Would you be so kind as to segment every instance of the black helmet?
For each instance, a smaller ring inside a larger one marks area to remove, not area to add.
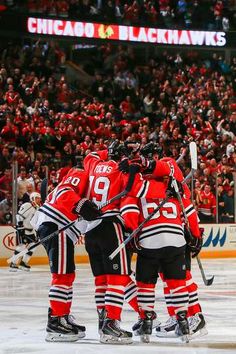
[[[153,142],[149,142],[140,149],[140,155],[144,156],[146,158],[152,158],[154,154],[157,154],[161,159],[163,151],[161,146],[156,143]]]

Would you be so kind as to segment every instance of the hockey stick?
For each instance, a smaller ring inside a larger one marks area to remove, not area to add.
[[[47,197],[48,191],[48,179],[46,178],[44,178],[41,183],[40,192],[41,198],[43,203],[44,203]]]
[[[198,264],[202,277],[203,281],[206,286],[208,286],[212,285],[212,284],[214,280],[214,275],[211,277],[207,279],[203,268],[202,263],[199,257],[198,256],[196,257]]]
[[[119,199],[123,197],[130,191],[132,187],[134,182],[135,176],[138,171],[136,168],[136,166],[132,166],[131,164],[130,169],[129,177],[127,183],[127,184],[124,190],[115,196],[108,200],[98,207],[99,210],[110,204]]]
[[[191,172],[192,176],[197,169],[197,149],[196,144],[195,142],[191,142],[189,147],[190,151],[191,167]],[[175,179],[173,179],[172,184],[173,187],[175,191],[183,213],[185,221],[185,225],[186,224],[190,235],[192,234],[191,233],[189,229],[189,224],[185,209],[183,203],[179,190],[178,185]],[[203,281],[206,286],[211,286],[214,280],[214,275],[208,279],[206,277],[201,261],[199,256],[197,255],[196,257]],[[189,178],[188,175],[185,179]]]
[[[64,231],[73,225],[77,220],[75,220],[62,227],[60,230],[57,230],[32,245],[28,248],[22,251],[15,255],[14,255],[7,260],[7,263],[11,263],[11,262],[15,263],[18,259],[22,257],[27,253],[31,251],[43,243],[58,235],[59,233]]]
[[[115,249],[109,256],[109,259],[111,260],[115,259],[114,258],[126,245],[128,243],[138,234],[146,223],[159,211],[162,206],[166,203],[170,196],[169,193],[169,191],[167,191],[167,195],[161,202],[153,211],[153,212],[148,215],[146,219],[144,219],[140,225]]]
[[[177,165],[178,164],[182,161],[186,154],[186,149],[185,147],[182,153],[176,161]]]
[[[11,263],[11,262],[15,263],[19,258],[23,257],[26,253],[31,251],[40,245],[54,237],[58,235],[72,226],[76,223],[78,219],[77,219],[73,221],[64,226],[60,229],[55,231],[37,242],[26,249],[11,257],[7,260],[7,263]],[[112,198],[108,200],[100,206],[98,208],[99,210],[126,195],[131,189],[134,182],[135,177],[137,170],[134,169],[136,168],[131,168],[129,176],[126,187],[123,191]],[[45,178],[44,181],[46,180]]]

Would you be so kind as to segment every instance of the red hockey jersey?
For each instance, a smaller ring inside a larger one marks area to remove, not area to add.
[[[44,204],[38,209],[32,222],[32,224],[36,230],[44,222],[52,222],[58,225],[59,229],[60,228],[77,219],[79,215],[73,212],[74,207],[78,202],[85,194],[88,182],[88,176],[85,171],[72,168],[68,173],[62,180],[60,184],[49,194]],[[78,235],[82,234],[75,223],[74,225],[67,230],[68,237],[69,235],[73,241],[76,241]]]
[[[109,200],[124,190],[128,182],[129,174],[124,174],[119,171],[117,162],[113,160],[107,160],[108,154],[107,149],[102,151],[92,152],[85,157],[84,162],[84,169],[88,172],[89,176],[89,186],[87,194],[87,197],[95,202],[100,207]],[[119,214],[120,199],[119,199],[102,208],[104,216],[110,216]],[[136,174],[134,185],[142,180],[141,174]],[[138,186],[141,187],[141,181]]]
[[[180,247],[186,244],[184,236],[184,233],[181,207],[177,199],[171,197],[164,205],[144,226],[139,235],[139,241],[141,246],[148,249],[157,249],[169,246]],[[134,197],[128,197],[123,199],[121,203],[121,214],[124,219],[126,227],[132,230],[136,229],[158,205],[165,196],[166,194],[166,184],[155,180],[148,180],[148,187],[146,188],[145,197],[140,198]],[[192,234],[196,237],[200,237],[197,214],[190,200],[190,199],[183,198],[183,202]],[[133,190],[129,193],[132,194]]]

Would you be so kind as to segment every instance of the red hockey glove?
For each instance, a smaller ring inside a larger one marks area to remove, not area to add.
[[[74,209],[74,212],[78,214],[84,218],[85,220],[90,221],[94,220],[98,218],[102,215],[101,211],[100,211],[95,203],[86,198],[82,198],[77,204]]]

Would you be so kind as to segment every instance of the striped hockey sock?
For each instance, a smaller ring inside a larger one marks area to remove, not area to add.
[[[71,303],[72,305],[73,289],[73,282],[75,278],[75,273],[65,274],[59,274],[53,273],[52,275],[52,279],[51,286],[49,292],[49,298],[51,311],[51,315],[54,316],[62,316],[67,315],[70,313]]]

